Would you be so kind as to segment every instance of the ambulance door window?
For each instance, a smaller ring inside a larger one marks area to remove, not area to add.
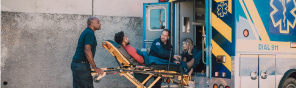
[[[141,50],[145,50],[149,51],[149,49],[151,46],[151,45],[155,39],[159,38],[163,29],[167,29],[170,30],[170,25],[169,27],[170,19],[169,21],[170,15],[169,16],[170,10],[169,11],[170,6],[170,3],[144,3],[143,6],[144,13],[143,14],[143,46]]]
[[[160,29],[164,29],[166,25],[164,24],[166,23],[165,18],[165,9],[152,9],[150,13],[150,29],[155,30]]]

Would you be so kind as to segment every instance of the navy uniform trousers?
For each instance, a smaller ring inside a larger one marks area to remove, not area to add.
[[[84,63],[72,62],[71,65],[72,74],[73,78],[73,88],[93,88],[93,80],[91,75],[91,71],[90,64],[88,63]]]

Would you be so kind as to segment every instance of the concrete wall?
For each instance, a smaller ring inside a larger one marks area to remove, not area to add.
[[[24,12],[51,13],[73,14],[80,14],[91,15],[92,13],[92,0],[2,0],[1,3],[2,1],[1,7],[2,7],[1,11]],[[142,17],[143,12],[143,3],[159,2],[157,1],[159,0],[94,0],[94,13],[95,15],[116,16],[127,16],[138,17]]]
[[[27,1],[19,0],[2,0],[1,22],[1,87],[6,88],[72,88],[72,72],[70,68],[71,61],[75,51],[80,33],[86,28],[86,19],[91,16],[91,0],[84,1],[78,0],[25,0]],[[95,0],[95,16],[101,20],[102,26],[102,30],[96,31],[95,34],[96,35],[98,44],[94,59],[98,67],[117,67],[117,63],[110,53],[101,47],[101,42],[108,39],[113,39],[115,32],[124,31],[129,38],[132,46],[140,50],[142,43],[142,2],[157,2],[157,0]],[[117,74],[115,75],[108,75],[101,80],[103,81],[94,84],[95,88],[133,87],[133,84],[123,77]],[[7,85],[3,85],[4,81],[8,83]],[[122,5],[124,4],[128,4],[130,6]]]

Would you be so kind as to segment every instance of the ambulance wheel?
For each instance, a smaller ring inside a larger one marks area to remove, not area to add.
[[[98,76],[99,75],[95,75],[94,74],[93,79],[95,83],[99,83],[101,80],[102,79],[97,80]]]
[[[291,78],[291,77],[287,79],[284,81],[284,82],[282,87],[279,88],[296,88],[296,79],[295,78]]]

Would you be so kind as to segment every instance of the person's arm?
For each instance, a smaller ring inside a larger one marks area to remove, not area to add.
[[[140,63],[138,64],[143,64],[144,62],[144,61],[143,57],[139,55],[135,49],[133,50],[130,48],[126,48],[126,50],[128,53],[129,54],[138,62]]]
[[[93,55],[91,49],[92,46],[88,44],[86,45],[85,46],[84,51],[87,59],[90,64],[95,71],[100,74],[103,74],[103,71],[99,68],[97,68],[95,63],[93,59]]]
[[[95,40],[95,35],[92,33],[88,33],[85,35],[84,48],[84,52],[87,59],[90,64],[95,71],[100,74],[103,74],[103,71],[99,68],[97,68],[95,62],[94,61],[94,57],[92,56],[94,56],[91,50],[91,49],[93,45],[96,41]]]
[[[93,55],[91,51],[91,48],[92,46],[88,44],[86,45],[85,46],[84,51],[87,59],[90,64],[92,67],[92,68],[96,68],[96,66],[93,59]]]
[[[181,58],[181,56],[179,55],[174,55],[174,59],[178,60],[178,62]]]

